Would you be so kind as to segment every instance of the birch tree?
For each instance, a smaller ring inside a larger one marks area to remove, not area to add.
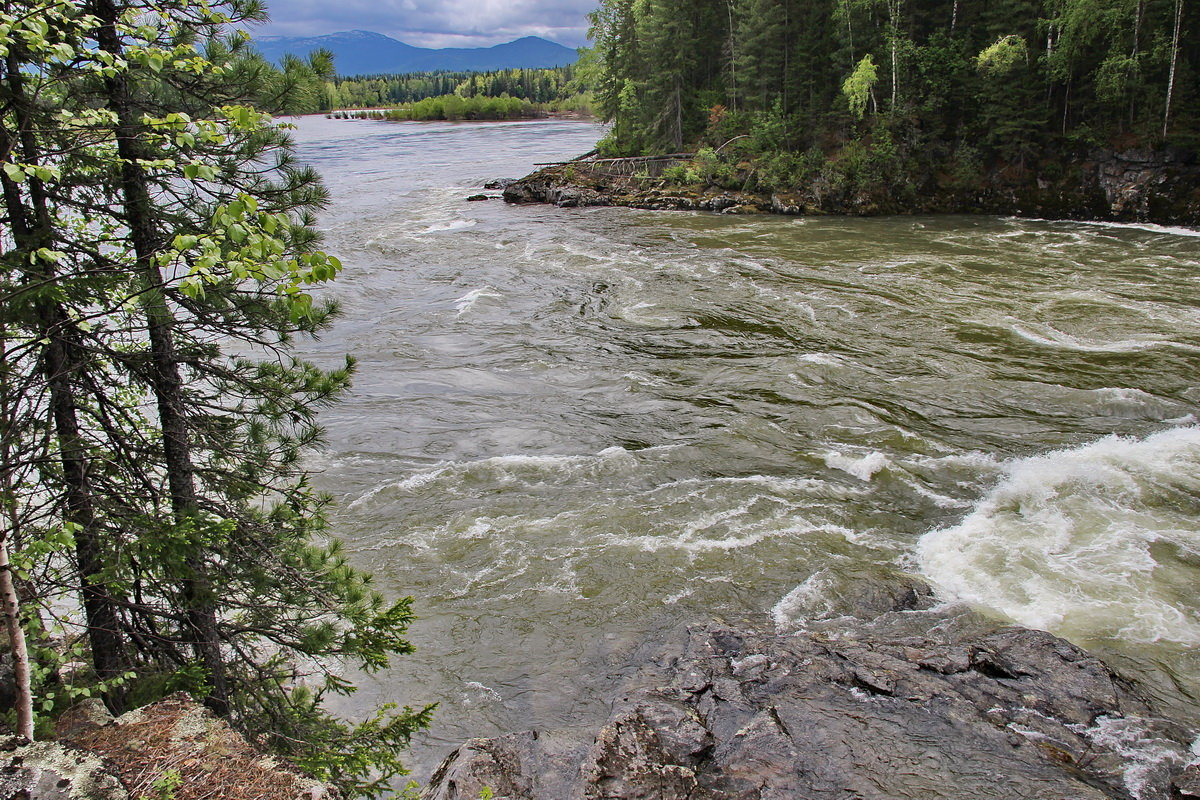
[[[1162,135],[1164,139],[1167,137],[1170,123],[1172,102],[1175,88],[1176,73],[1179,53],[1183,14],[1183,0],[1175,0],[1169,74],[1167,86],[1163,122]]]

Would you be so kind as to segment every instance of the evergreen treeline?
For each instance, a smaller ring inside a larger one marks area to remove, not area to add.
[[[453,94],[429,98],[383,110],[340,111],[330,115],[335,118],[350,119],[367,119],[397,121],[413,120],[418,121],[449,120],[497,120],[526,119],[545,115],[544,104],[538,104],[505,95],[494,97],[479,95],[468,98]]]
[[[550,69],[530,69],[518,68],[484,72],[435,72],[341,78],[327,83],[323,110],[384,107],[415,103],[424,99],[454,95],[464,98],[505,96],[540,104],[566,99],[584,91],[575,65]]]
[[[908,157],[971,175],[985,162],[1025,166],[1045,154],[1071,148],[1176,145],[1194,148],[1200,141],[1200,39],[1196,3],[1183,0],[605,0],[592,17],[595,48],[603,67],[594,92],[597,110],[613,124],[602,149],[614,156],[674,152],[706,145],[716,148],[738,137],[725,152],[760,158],[759,177],[769,184],[791,183],[840,152],[871,161],[877,170],[904,169]]]
[[[324,328],[334,310],[307,290],[334,277],[341,265],[319,250],[312,219],[327,197],[315,172],[295,163],[289,138],[267,113],[311,102],[330,71],[323,56],[275,70],[246,52],[244,37],[219,38],[229,25],[261,17],[260,6],[248,0],[4,0],[0,5],[0,613],[15,666],[19,700],[0,720],[30,739],[41,735],[56,714],[82,697],[101,696],[115,712],[178,691],[188,691],[254,737],[353,793],[381,792],[412,732],[426,722],[428,710],[385,710],[360,725],[347,724],[322,709],[322,696],[355,689],[340,675],[347,664],[375,671],[411,648],[403,637],[411,616],[408,599],[386,600],[349,563],[324,528],[325,499],[313,490],[299,459],[322,434],[314,415],[349,385],[352,362],[327,371],[291,356],[288,343]],[[90,667],[62,675],[59,665],[80,660]]]

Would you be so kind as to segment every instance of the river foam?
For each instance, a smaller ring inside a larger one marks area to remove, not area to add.
[[[920,568],[944,596],[994,610],[1023,625],[1087,639],[1117,638],[1145,642],[1163,641],[1200,646],[1200,607],[1193,592],[1200,570],[1200,426],[1166,430],[1141,439],[1111,436],[1084,446],[1006,463],[1001,479],[959,524],[926,533],[917,544]]]

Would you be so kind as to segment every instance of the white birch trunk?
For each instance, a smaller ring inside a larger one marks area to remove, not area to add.
[[[7,344],[0,334],[0,414],[4,415],[3,443],[0,447],[0,496],[9,499],[0,509],[0,614],[13,658],[16,701],[16,734],[33,742],[34,736],[33,702],[30,664],[26,640],[20,617],[20,602],[14,574],[9,557],[9,551],[19,519],[14,502],[12,470],[13,454],[10,447],[10,426],[15,400],[11,394],[7,378],[9,373]]]
[[[1183,0],[1176,0],[1175,14],[1171,61],[1168,83],[1162,135],[1165,140],[1168,134],[1174,85],[1176,74],[1183,5]]]
[[[12,568],[9,561],[8,550],[9,531],[4,531],[0,536],[0,615],[3,619],[13,658],[16,693],[17,734],[31,741],[34,739],[34,727],[30,664],[24,631],[21,625],[19,601]]]
[[[891,55],[892,77],[892,90],[891,107],[893,114],[896,110],[898,99],[898,47],[900,31],[899,29],[902,0],[889,0],[888,7],[891,29]]]

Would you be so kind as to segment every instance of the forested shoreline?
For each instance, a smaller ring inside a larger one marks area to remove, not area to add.
[[[324,83],[322,107],[334,118],[387,120],[392,121],[536,119],[556,114],[590,115],[592,99],[589,80],[596,70],[590,64],[577,71],[574,66],[545,69],[511,69],[486,72],[439,72],[342,78]]]
[[[454,96],[466,99],[509,97],[538,104],[545,104],[567,100],[587,91],[587,66],[581,71],[574,66],[540,69],[516,68],[483,72],[450,71],[339,77],[325,83],[326,100],[321,110],[372,108],[410,104],[431,98]]]
[[[597,112],[612,125],[600,151],[609,156],[633,156],[690,151],[708,152],[707,185],[752,191],[812,191],[853,204],[855,195],[890,198],[900,210],[931,192],[971,195],[1005,186],[1072,183],[1078,163],[1132,150],[1170,152],[1173,162],[1191,162],[1200,139],[1199,42],[1193,34],[1195,11],[1180,0],[790,0],[689,0],[685,2],[606,0],[592,18],[596,54],[602,66],[595,90]]]

